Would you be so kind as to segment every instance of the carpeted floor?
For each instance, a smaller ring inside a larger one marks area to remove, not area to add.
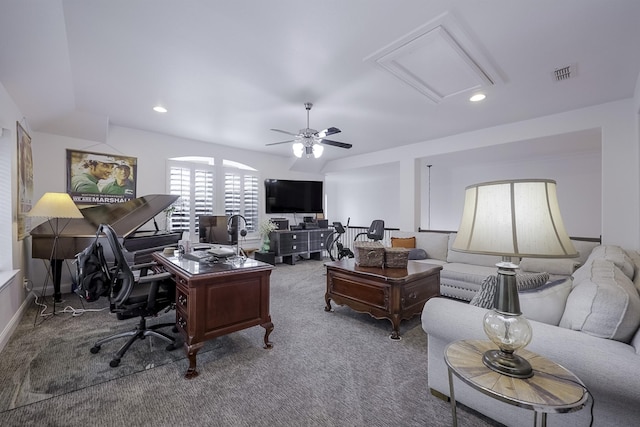
[[[450,406],[428,393],[426,339],[417,316],[401,324],[402,341],[390,340],[391,323],[333,304],[334,312],[324,312],[325,270],[323,262],[304,260],[293,266],[278,264],[271,275],[271,315],[275,327],[270,339],[275,346],[270,350],[262,349],[264,329],[258,326],[207,342],[198,355],[198,377],[192,380],[183,379],[188,362],[182,349],[166,353],[164,343],[153,338],[136,343],[117,368],[109,368],[110,354],[119,348],[119,341],[106,344],[97,355],[90,354],[89,349],[96,338],[133,327],[137,320],[118,321],[107,311],[86,313],[76,317],[66,314],[56,315],[34,326],[35,308],[24,316],[16,332],[0,355],[0,426],[40,425],[51,426],[100,425],[173,426],[178,425],[255,426],[447,426],[451,424]],[[463,407],[459,412],[459,425],[464,426],[486,426],[494,423]],[[79,301],[68,294],[66,304],[79,307]],[[174,319],[174,311],[159,320]],[[102,300],[92,305],[107,305]]]

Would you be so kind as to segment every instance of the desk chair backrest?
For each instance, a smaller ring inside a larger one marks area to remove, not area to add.
[[[101,224],[98,230],[99,233],[103,233],[107,239],[111,248],[114,258],[114,264],[109,268],[111,276],[111,303],[112,307],[118,307],[129,298],[135,284],[135,277],[125,257],[116,233],[110,225],[106,224]]]

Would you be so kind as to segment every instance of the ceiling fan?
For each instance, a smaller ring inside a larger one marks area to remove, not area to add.
[[[325,137],[342,132],[337,127],[330,127],[321,131],[309,128],[309,112],[314,104],[307,102],[304,105],[307,112],[307,128],[301,129],[298,133],[294,133],[278,129],[270,129],[270,130],[290,135],[295,137],[295,139],[266,144],[268,146],[281,144],[285,143],[294,142],[293,147],[294,155],[300,158],[304,153],[308,158],[312,153],[316,159],[321,156],[324,149],[323,145],[328,145],[348,149],[352,147],[352,144],[327,139]]]

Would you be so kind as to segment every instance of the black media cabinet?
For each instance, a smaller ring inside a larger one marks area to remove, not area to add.
[[[323,255],[321,251],[325,250],[327,236],[331,233],[328,228],[321,228],[319,229],[298,230],[292,231],[278,230],[270,233],[270,252],[274,252],[276,257],[282,257],[283,263],[294,265],[298,256],[306,256],[312,259],[321,260]]]

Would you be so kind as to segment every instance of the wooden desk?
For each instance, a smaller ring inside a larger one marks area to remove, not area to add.
[[[167,257],[158,251],[152,255],[154,259],[173,275],[176,285],[176,322],[178,329],[184,338],[185,351],[189,359],[189,367],[184,377],[189,379],[198,375],[196,368],[196,356],[205,341],[240,330],[259,325],[265,328],[264,348],[271,348],[272,344],[268,339],[274,327],[269,312],[270,284],[271,265],[248,258],[243,264],[223,263],[201,263],[175,256]]]
[[[588,397],[588,393],[578,378],[567,369],[544,357],[524,349],[520,350],[519,354],[530,362],[534,370],[534,376],[526,379],[520,379],[503,375],[486,367],[482,361],[482,356],[485,351],[497,348],[491,341],[473,340],[452,342],[445,350],[445,359],[448,370],[453,425],[457,426],[456,405],[452,374],[476,390],[498,400],[534,411],[534,425],[546,426],[546,413],[564,413],[578,410],[583,407]],[[541,414],[540,420],[537,414]]]
[[[356,311],[365,312],[378,319],[385,318],[391,321],[393,327],[391,339],[400,339],[399,328],[401,320],[406,320],[421,312],[426,301],[430,298],[440,294],[440,274],[441,266],[409,261],[407,268],[391,268],[361,267],[356,265],[354,259],[344,259],[344,260],[326,263],[327,273],[327,285],[325,297],[326,304],[325,311],[332,311],[330,302],[332,298],[339,306],[345,304]]]

